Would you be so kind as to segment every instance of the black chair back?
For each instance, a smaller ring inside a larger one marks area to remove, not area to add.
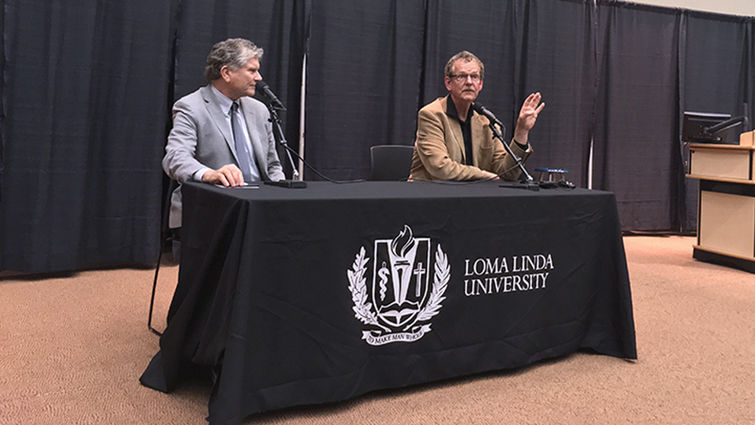
[[[409,175],[414,147],[403,145],[378,145],[370,147],[370,173],[369,180],[374,181],[405,181]]]

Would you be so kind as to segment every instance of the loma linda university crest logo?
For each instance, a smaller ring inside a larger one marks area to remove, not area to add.
[[[414,342],[431,330],[429,321],[440,309],[450,276],[450,266],[446,255],[437,243],[434,257],[431,253],[431,238],[413,237],[411,228],[405,225],[402,231],[393,239],[379,239],[374,241],[371,281],[365,276],[370,258],[366,256],[365,248],[361,247],[351,268],[347,272],[356,318],[370,327],[363,331],[362,338],[372,345],[381,345],[394,342]],[[435,258],[431,268],[431,257]]]

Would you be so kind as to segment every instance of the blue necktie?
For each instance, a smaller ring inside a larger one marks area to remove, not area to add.
[[[252,155],[249,151],[243,132],[243,124],[240,118],[239,110],[239,105],[237,102],[233,102],[230,113],[231,117],[231,125],[236,153],[245,182],[251,182],[259,180],[259,174],[253,161]]]

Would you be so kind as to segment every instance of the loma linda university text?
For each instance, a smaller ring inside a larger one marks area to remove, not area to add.
[[[551,254],[535,254],[533,255],[517,255],[508,257],[465,259],[464,289],[466,297],[524,291],[538,290],[545,289],[550,271],[554,268]]]

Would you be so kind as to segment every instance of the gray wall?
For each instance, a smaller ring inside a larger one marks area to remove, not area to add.
[[[661,0],[634,0],[631,2],[668,7],[688,9],[727,14],[747,16],[755,16],[755,0]]]

